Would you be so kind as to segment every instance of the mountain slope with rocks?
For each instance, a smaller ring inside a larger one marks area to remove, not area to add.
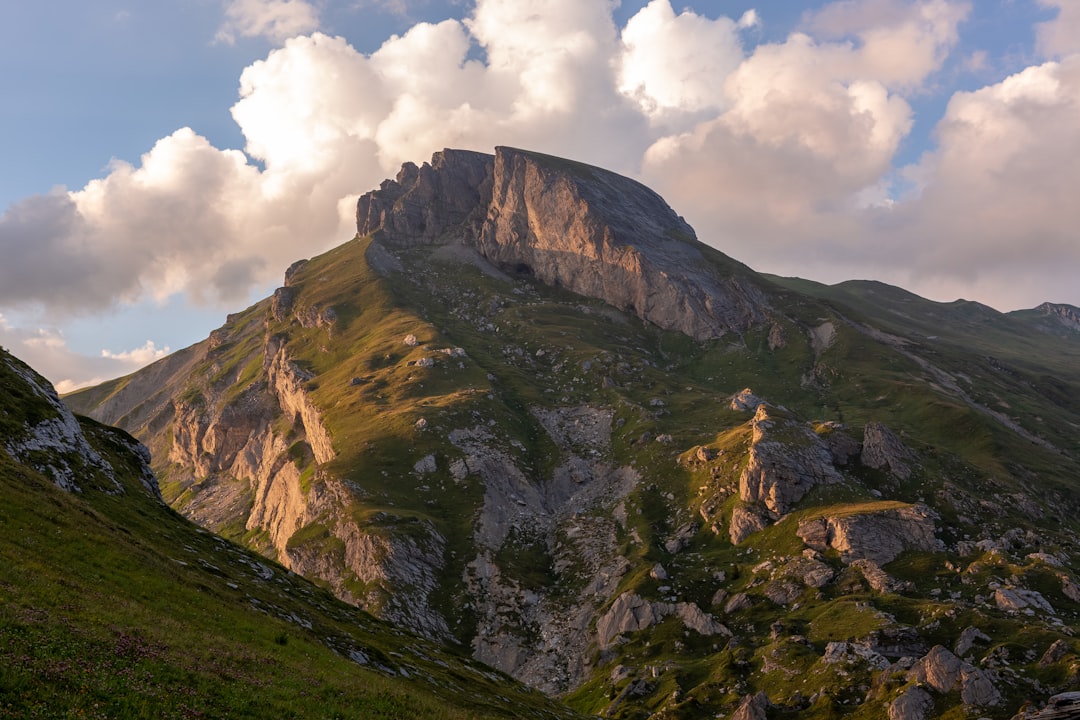
[[[228,542],[183,519],[163,503],[147,449],[123,431],[72,415],[49,383],[23,363],[0,348],[0,588],[0,717],[246,718],[267,717],[567,718],[582,717],[482,665],[371,617],[263,557]]]
[[[1012,717],[1023,705],[1033,712],[1080,681],[1078,646],[1077,473],[1080,338],[971,304],[938,304],[874,283],[833,286],[762,276],[696,240],[692,229],[650,189],[603,170],[530,152],[499,147],[494,155],[448,149],[359,199],[357,237],[322,256],[295,263],[273,296],[231,317],[207,340],[135,374],[66,398],[75,410],[120,425],[151,447],[164,498],[184,515],[309,577],[349,603],[468,653],[583,711],[621,718],[727,716]]]

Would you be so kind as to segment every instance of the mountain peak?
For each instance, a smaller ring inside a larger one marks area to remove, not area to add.
[[[1066,304],[1045,302],[1035,308],[1040,312],[1057,320],[1063,325],[1073,330],[1080,331],[1080,308]]]
[[[359,235],[370,235],[383,247],[400,248],[457,242],[473,248],[489,261],[510,273],[530,275],[546,283],[606,302],[665,329],[680,331],[699,340],[713,339],[761,324],[769,314],[764,293],[747,269],[697,241],[694,231],[658,194],[638,182],[600,168],[515,148],[497,147],[494,155],[446,149],[421,166],[406,162],[395,180],[388,180],[358,200],[357,221]]]

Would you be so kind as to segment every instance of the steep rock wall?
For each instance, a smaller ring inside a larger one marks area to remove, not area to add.
[[[705,340],[748,329],[768,317],[768,302],[747,271],[728,259],[729,268],[723,272],[707,256],[692,229],[658,194],[637,182],[602,169],[501,146],[494,156],[446,149],[421,167],[407,162],[396,178],[359,198],[357,209],[358,233],[373,236],[379,245],[401,248],[456,241],[473,247],[494,264],[605,302],[664,328]]]

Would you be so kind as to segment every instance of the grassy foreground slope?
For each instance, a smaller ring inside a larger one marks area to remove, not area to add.
[[[574,714],[487,668],[378,621],[275,564],[193,525],[152,496],[139,481],[139,464],[120,431],[80,418],[80,423],[92,446],[114,467],[122,489],[84,485],[82,492],[63,491],[41,472],[17,461],[5,450],[19,421],[50,412],[0,363],[0,425],[7,435],[0,438],[0,718],[447,718],[570,717]]]

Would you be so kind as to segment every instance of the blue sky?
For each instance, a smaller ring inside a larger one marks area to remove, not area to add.
[[[190,344],[278,284],[284,266],[349,239],[351,203],[407,160],[421,162],[446,145],[487,150],[498,144],[525,146],[606,166],[652,185],[697,229],[699,238],[760,270],[833,282],[851,278],[878,278],[938,300],[975,299],[1006,311],[1051,300],[1080,305],[1080,212],[1072,199],[1080,174],[1073,161],[1080,149],[1080,4],[1070,0],[840,0],[833,2],[530,0],[192,0],[167,3],[43,1],[0,6],[0,213],[0,341],[66,389],[130,371],[166,351]]]

